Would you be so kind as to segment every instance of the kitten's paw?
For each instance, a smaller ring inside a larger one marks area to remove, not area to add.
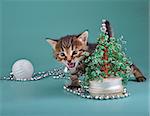
[[[79,85],[69,85],[67,88],[74,90],[82,87]]]
[[[146,78],[143,76],[138,77],[136,78],[137,82],[142,82],[146,81]]]

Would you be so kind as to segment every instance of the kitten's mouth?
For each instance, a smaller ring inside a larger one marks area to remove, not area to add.
[[[74,68],[75,67],[75,63],[67,63],[69,69],[70,68]]]

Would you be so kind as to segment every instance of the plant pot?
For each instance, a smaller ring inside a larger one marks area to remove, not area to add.
[[[116,94],[122,93],[123,91],[122,79],[120,78],[106,78],[108,79],[103,79],[103,81],[98,81],[96,80],[90,81],[89,92],[92,96],[99,96],[103,95]]]

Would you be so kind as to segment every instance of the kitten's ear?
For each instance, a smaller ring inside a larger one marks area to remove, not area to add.
[[[86,45],[88,40],[88,30],[87,30],[83,32],[78,36],[78,38],[79,40]]]
[[[51,45],[54,50],[55,50],[55,46],[56,46],[58,40],[50,39],[51,38],[46,38],[46,41]]]

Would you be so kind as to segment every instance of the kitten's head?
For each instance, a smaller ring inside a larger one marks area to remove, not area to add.
[[[84,32],[78,35],[68,35],[59,39],[60,40],[48,39],[47,40],[47,41],[52,47],[54,51],[54,55],[57,60],[63,63],[70,69],[75,69],[79,62],[82,58],[83,57],[83,53],[87,50],[87,43],[88,35],[88,31],[84,31]]]

